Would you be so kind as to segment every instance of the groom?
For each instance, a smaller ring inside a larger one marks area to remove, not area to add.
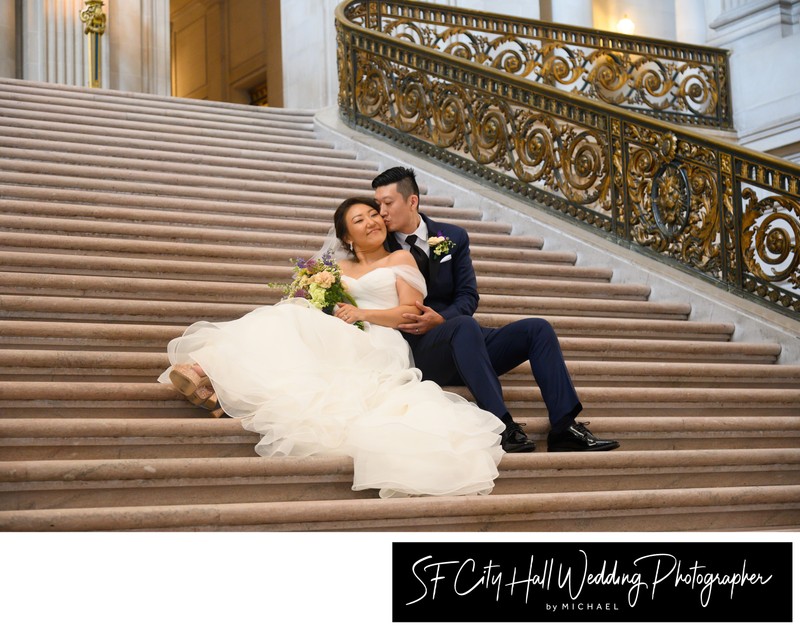
[[[479,301],[476,278],[469,250],[469,239],[465,230],[454,225],[436,222],[419,212],[419,189],[412,169],[394,167],[383,172],[371,182],[389,233],[387,243],[391,252],[403,248],[411,252],[427,282],[428,294],[423,305],[418,303],[421,314],[406,314],[409,323],[398,326],[412,349],[415,365],[422,371],[423,377],[444,386],[466,385],[479,407],[496,415],[507,425],[500,440],[505,452],[531,452],[536,446],[511,416],[504,402],[499,376],[528,360],[547,407],[551,426],[547,441],[549,451],[606,451],[618,448],[619,442],[596,438],[583,424],[575,421],[582,408],[565,365],[556,333],[547,321],[537,318],[527,318],[499,328],[481,327],[473,317]]]

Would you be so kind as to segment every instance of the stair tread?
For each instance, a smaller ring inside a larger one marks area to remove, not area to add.
[[[223,242],[250,242],[270,245],[290,243],[297,247],[317,248],[321,246],[328,231],[323,224],[311,225],[312,230],[302,231],[297,225],[292,232],[270,232],[263,229],[234,229],[230,227],[220,227],[210,228],[192,225],[146,224],[129,221],[107,220],[100,221],[74,218],[54,218],[26,215],[3,214],[0,218],[0,227],[12,230],[38,230],[46,233],[61,232],[71,234],[96,234],[165,240],[174,239],[192,239],[196,241]],[[539,248],[542,242],[540,238],[489,232],[475,233],[471,239],[476,246],[489,245],[524,248]],[[461,225],[470,225],[470,220],[463,220]],[[287,228],[291,227],[289,223],[282,221]],[[317,201],[325,198],[315,198],[315,206]]]
[[[495,493],[480,497],[423,497],[378,502],[376,492],[352,492],[352,461],[347,457],[261,458],[253,450],[259,437],[233,418],[214,419],[156,378],[169,365],[165,345],[195,320],[229,320],[281,297],[268,283],[288,281],[293,258],[315,252],[328,232],[332,210],[348,195],[372,195],[371,182],[383,162],[362,160],[355,141],[342,149],[315,132],[314,113],[70,87],[0,78],[0,198],[0,458],[0,530],[481,530],[589,529],[797,529],[800,516],[800,365],[780,364],[782,346],[770,341],[742,342],[735,322],[697,321],[690,301],[652,299],[649,283],[616,282],[615,269],[582,264],[583,251],[547,251],[544,239],[517,231],[517,218],[504,222],[483,210],[483,201],[456,203],[456,197],[423,187],[420,207],[427,215],[468,229],[481,297],[477,321],[495,327],[527,317],[547,317],[556,331],[591,430],[623,441],[621,449],[606,453],[549,453],[545,444],[551,423],[527,362],[507,373],[501,381],[509,409],[537,444],[537,453],[502,457]],[[463,386],[445,389],[471,399]]]
[[[0,418],[0,439],[52,438],[63,439],[130,437],[140,438],[257,436],[243,428],[239,420],[227,417],[213,419],[208,416],[185,418],[158,416],[142,418],[132,417],[107,417],[66,419],[44,416],[35,418],[14,416],[10,409],[4,418]],[[623,432],[686,433],[735,431],[740,432],[769,431],[784,433],[800,431],[800,417],[795,415],[775,416],[732,415],[724,417],[707,417],[655,416],[635,418],[592,417],[591,427],[608,434]],[[549,430],[549,422],[544,418],[528,418],[520,416],[516,419],[524,424],[526,432],[534,434],[546,434]],[[623,446],[614,457],[625,457],[638,451],[626,451]]]
[[[62,480],[80,482],[114,479],[189,479],[240,476],[352,474],[352,460],[346,457],[264,458],[255,455],[251,457],[205,458],[89,460],[0,462],[0,483],[25,483]],[[664,451],[589,453],[530,453],[503,457],[500,466],[501,474],[512,471],[535,470],[548,471],[577,470],[602,472],[609,470],[643,468],[691,467],[698,468],[764,465],[797,467],[800,472],[800,449],[777,449]]]
[[[241,104],[170,96],[166,97],[154,94],[98,88],[87,89],[78,86],[14,79],[3,77],[0,81],[2,92],[11,94],[15,93],[23,95],[43,95],[49,98],[67,94],[71,97],[89,103],[103,103],[135,105],[153,104],[157,107],[193,111],[224,112],[242,113],[269,118],[275,116],[288,117],[312,118],[317,110],[305,108],[264,108]]]
[[[530,495],[491,495],[479,497],[419,497],[381,501],[368,498],[341,500],[264,503],[56,509],[0,512],[0,528],[4,531],[46,529],[64,530],[155,529],[208,525],[216,527],[243,525],[291,524],[295,526],[311,523],[331,524],[336,521],[369,520],[382,521],[385,527],[390,519],[427,519],[446,520],[460,516],[483,517],[501,514],[528,514],[532,516],[566,511],[590,513],[594,511],[645,509],[662,509],[667,513],[673,508],[724,507],[732,512],[735,508],[752,509],[756,506],[798,506],[799,486],[762,486],[742,488],[723,488],[659,489],[628,491],[557,493]]]

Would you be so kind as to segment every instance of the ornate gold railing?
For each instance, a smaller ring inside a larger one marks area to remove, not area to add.
[[[403,0],[350,2],[345,11],[350,22],[393,37],[501,70],[519,77],[575,92],[592,99],[678,123],[727,129],[732,128],[729,82],[728,53],[721,49],[629,36],[613,33]]]
[[[730,290],[770,305],[788,315],[800,318],[800,166],[706,137],[695,131],[598,102],[368,28],[352,20],[383,3],[350,0],[336,8],[340,88],[339,101],[343,117],[349,124],[372,132],[505,190],[536,201],[555,213],[570,217],[618,242],[646,252]]]

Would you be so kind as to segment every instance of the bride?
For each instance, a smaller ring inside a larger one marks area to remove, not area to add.
[[[255,451],[262,456],[348,455],[354,460],[353,490],[378,489],[380,496],[487,494],[492,490],[502,452],[499,435],[505,426],[497,417],[421,378],[421,373],[413,367],[410,350],[396,327],[404,322],[403,313],[418,312],[414,302],[424,300],[425,282],[408,251],[387,252],[383,245],[387,232],[376,203],[368,198],[345,199],[334,214],[334,232],[348,255],[339,261],[343,278],[357,305],[340,304],[333,317],[313,307],[304,299],[294,298],[256,309],[237,320],[220,323],[197,322],[167,345],[171,366],[158,378],[161,383],[172,383],[195,403],[217,402],[226,415],[240,419],[244,428],[262,435]],[[351,324],[365,322],[364,331]]]

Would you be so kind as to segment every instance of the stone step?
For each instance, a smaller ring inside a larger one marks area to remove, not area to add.
[[[291,268],[288,264],[283,267],[271,267],[260,282],[226,281],[150,278],[127,275],[121,277],[107,272],[102,275],[55,273],[44,274],[34,269],[28,272],[0,271],[0,291],[6,294],[36,294],[45,295],[128,298],[134,295],[141,299],[166,299],[211,302],[272,304],[282,297],[282,289],[272,287],[267,284],[291,281]],[[483,277],[478,280],[479,292],[491,300],[494,293],[523,299],[535,296],[546,296],[581,299],[585,298],[619,300],[647,300],[649,287],[642,285],[620,285],[538,279],[515,280]]]
[[[132,459],[70,461],[12,462],[0,463],[0,511],[36,510],[139,506],[342,500],[378,495],[375,491],[354,492],[349,488],[352,484],[352,464],[348,458],[286,458],[230,457],[225,458]],[[604,453],[540,453],[503,457],[493,496],[577,492],[638,491],[655,487],[707,489],[711,488],[798,485],[800,481],[800,449],[777,449],[624,452]]]
[[[91,138],[90,149],[98,153],[115,152],[119,150],[143,151],[151,155],[160,153],[184,159],[186,155],[195,160],[221,160],[232,166],[236,160],[246,160],[250,162],[281,162],[305,166],[335,168],[344,170],[352,174],[362,174],[365,169],[377,172],[379,166],[377,162],[356,159],[355,153],[339,149],[315,149],[311,147],[293,145],[284,138],[267,138],[261,143],[239,143],[207,138],[199,139],[183,136],[150,135],[132,132],[119,131],[113,134],[100,136],[93,134],[85,128],[59,124],[54,122],[40,123],[34,128],[18,125],[25,122],[5,119],[0,115],[0,136],[7,138],[10,145],[30,141],[45,143],[51,141],[57,146],[62,145],[71,146],[80,151],[87,151],[87,137]]]
[[[51,165],[47,170],[47,174],[41,174],[42,166],[35,162],[0,160],[0,183],[45,188],[51,187],[131,194],[161,195],[215,200],[221,203],[230,200],[254,203],[285,203],[291,205],[307,204],[313,206],[327,206],[333,211],[343,199],[354,196],[372,196],[373,192],[370,186],[358,188],[348,188],[343,184],[337,187],[318,185],[311,183],[298,184],[247,179],[212,178],[184,175],[178,177],[173,174],[125,169],[97,169],[87,170],[80,167],[68,165]],[[425,197],[426,204],[452,205],[452,200],[447,197]]]
[[[130,324],[94,322],[40,321],[6,319],[0,322],[0,347],[15,348],[57,347],[67,349],[76,347],[109,348],[126,351],[142,349],[162,351],[169,340],[183,333],[184,325]],[[608,319],[587,317],[569,318],[554,317],[549,320],[561,337],[589,337],[655,339],[665,339],[719,341],[729,341],[734,326],[727,324],[709,324],[704,322]],[[477,316],[477,320],[484,325],[495,325],[497,318]]]
[[[311,158],[302,163],[282,159],[281,154],[266,153],[258,159],[211,156],[197,153],[122,147],[117,145],[105,146],[93,146],[72,142],[43,139],[14,137],[12,147],[2,147],[2,157],[26,160],[39,160],[45,163],[51,163],[57,158],[59,162],[122,168],[130,167],[141,170],[166,170],[177,173],[200,174],[207,173],[213,177],[226,173],[256,177],[268,176],[272,174],[292,175],[303,175],[307,177],[340,178],[345,181],[350,180],[371,186],[372,179],[378,174],[377,165],[370,163],[364,165],[359,161],[347,167],[315,162]]]
[[[95,88],[88,89],[83,87],[13,79],[2,77],[0,81],[0,92],[7,98],[19,98],[25,101],[31,98],[42,97],[49,99],[68,99],[89,108],[97,107],[104,108],[153,108],[173,115],[185,115],[192,117],[205,114],[224,115],[249,118],[308,121],[312,120],[316,110],[297,108],[285,108],[257,107],[241,104],[176,97],[166,97],[152,94]]]
[[[581,338],[564,336],[560,338],[561,349],[565,356],[573,359],[672,362],[696,362],[702,357],[702,362],[773,363],[777,360],[782,350],[780,344],[764,343],[723,342],[671,340],[600,338]]]
[[[0,295],[0,307],[8,318],[41,318],[63,320],[97,321],[112,318],[124,323],[147,322],[165,324],[187,325],[198,320],[224,321],[237,318],[264,304],[253,301],[240,303],[224,302],[199,302],[165,298],[157,300],[130,299],[122,297],[90,297],[78,295],[31,295],[6,293]],[[658,304],[628,300],[553,297],[527,298],[516,296],[487,296],[481,299],[482,310],[494,310],[548,318],[560,315],[602,317],[685,319],[690,310],[688,305],[669,303]]]
[[[795,389],[800,388],[800,365],[701,363],[677,362],[614,361],[610,360],[587,361],[569,359],[567,366],[576,385],[616,387],[723,387],[758,388],[762,387]],[[14,374],[20,381],[35,376],[37,381],[47,378],[97,379],[110,376],[146,381],[154,379],[168,364],[166,341],[155,351],[127,350],[121,347],[106,350],[88,348],[84,345],[81,349],[0,348],[0,373],[10,379]],[[526,362],[502,377],[507,386],[535,386],[529,366]]]
[[[10,214],[1,214],[0,219],[0,230],[29,231],[44,234],[58,233],[81,236],[90,235],[125,237],[166,241],[171,239],[185,241],[240,244],[247,243],[270,246],[290,246],[307,249],[317,249],[322,246],[330,226],[320,222],[316,230],[310,229],[303,231],[303,224],[275,219],[270,221],[271,225],[294,230],[288,233],[262,229],[209,228],[195,225],[165,225],[119,221],[103,221],[66,218],[56,218]],[[484,232],[475,234],[470,240],[476,245],[512,248],[514,252],[526,249],[538,249],[542,242],[538,237],[518,236],[501,233]]]
[[[104,134],[116,135],[121,132],[126,132],[178,138],[182,136],[192,137],[193,141],[211,139],[227,139],[233,137],[244,142],[260,143],[267,139],[283,138],[285,142],[289,142],[308,147],[331,149],[331,144],[317,139],[313,131],[286,128],[268,122],[260,124],[241,124],[216,121],[210,125],[198,125],[184,119],[172,120],[168,117],[144,114],[136,115],[106,111],[90,112],[72,107],[49,106],[45,109],[33,104],[6,100],[0,92],[0,113],[6,124],[30,127],[38,127],[40,123],[54,123],[75,128],[90,126],[95,132],[100,128]]]
[[[22,186],[0,184],[0,199],[4,209],[19,214],[35,214],[38,209],[45,209],[66,216],[82,216],[91,217],[101,213],[107,208],[109,212],[129,213],[139,211],[159,212],[164,211],[175,213],[177,217],[194,213],[225,216],[230,215],[306,219],[331,222],[335,205],[330,206],[328,201],[309,203],[302,205],[238,202],[229,200],[222,204],[209,200],[166,196],[132,195],[84,190],[62,190],[50,188],[41,189]],[[422,208],[431,218],[456,222],[467,221],[481,222],[482,217],[480,211],[440,206],[423,206]],[[83,209],[83,215],[79,214],[78,209]]]
[[[271,265],[217,262],[173,260],[166,256],[158,258],[100,255],[83,255],[55,252],[32,252],[27,250],[0,250],[0,269],[10,271],[27,271],[35,273],[102,273],[106,275],[194,279],[199,278],[215,281],[263,281],[278,275],[284,279],[292,264],[288,259],[284,265]],[[485,287],[504,285],[513,293],[519,287],[514,283],[540,279],[590,283],[605,286],[610,280],[610,272],[602,268],[588,268],[559,265],[529,264],[510,265],[506,263],[489,261],[475,264],[478,281],[489,283]]]
[[[35,128],[10,125],[21,121],[9,121],[0,116],[0,136],[8,139],[9,144],[20,145],[25,141],[43,143],[53,142],[55,146],[67,150],[73,146],[78,151],[87,151],[87,137],[91,137],[90,149],[98,154],[121,151],[142,151],[149,155],[173,155],[180,159],[191,159],[200,161],[219,160],[231,166],[242,159],[248,163],[279,162],[318,168],[340,169],[352,175],[362,174],[365,170],[377,172],[379,166],[377,162],[357,160],[355,154],[344,150],[330,149],[320,150],[302,146],[294,146],[278,137],[263,143],[247,143],[241,144],[214,140],[212,145],[196,142],[190,137],[166,137],[162,134],[156,137],[135,133],[118,133],[106,136],[88,135],[86,129],[52,123],[41,123]],[[207,143],[210,139],[202,139]]]
[[[10,416],[0,420],[0,461],[42,461],[96,459],[232,457],[254,457],[258,436],[243,429],[238,420],[229,418],[214,419],[200,409],[193,409],[193,415],[181,417],[153,414],[146,417],[120,416],[115,417],[76,415],[60,417],[28,413],[19,408]],[[589,422],[591,429],[599,435],[621,440],[622,446],[618,452],[736,449],[800,449],[800,419],[796,416],[694,416],[678,416],[627,418],[594,416]],[[546,441],[550,426],[546,417],[516,416],[516,420],[525,425],[526,432],[537,444],[537,454],[547,452]]]
[[[580,525],[580,531],[649,531],[722,530],[793,526],[800,517],[800,486],[770,486],[662,489],[501,495],[474,497],[421,497],[387,500],[361,499],[281,502],[117,507],[0,511],[0,531],[178,531],[183,530],[326,531],[570,531]]]
[[[151,226],[174,225],[202,226],[206,231],[215,229],[266,230],[327,234],[332,226],[332,212],[327,209],[298,207],[287,210],[285,206],[258,206],[258,212],[235,213],[231,207],[227,212],[191,212],[183,210],[156,210],[111,206],[57,203],[41,201],[2,199],[0,203],[0,211],[13,216],[49,217],[61,220],[97,220],[115,223],[146,223]],[[464,212],[465,216],[455,217],[455,223],[475,234],[509,234],[513,228],[508,224],[482,222],[479,217],[472,218]]]
[[[238,193],[259,193],[343,198],[354,196],[370,197],[374,194],[370,184],[367,180],[335,178],[298,174],[271,174],[267,172],[252,174],[241,169],[230,169],[215,176],[198,173],[185,173],[164,168],[149,170],[139,169],[137,164],[123,168],[94,166],[90,169],[84,166],[60,162],[46,163],[31,160],[7,159],[0,157],[0,166],[6,174],[4,181],[13,181],[14,175],[20,183],[27,183],[30,175],[37,177],[32,181],[36,185],[55,185],[67,188],[82,188],[91,189],[100,184],[122,186],[123,192],[140,192],[130,187],[146,185],[166,194],[173,188],[184,195],[185,188],[195,188],[218,197],[232,190]],[[47,171],[46,179],[38,174]]]
[[[133,227],[120,224],[127,229],[118,237],[105,236],[98,227],[98,235],[87,236],[82,234],[42,233],[29,230],[14,232],[0,230],[0,249],[20,248],[29,251],[36,251],[126,255],[134,255],[154,257],[167,256],[169,260],[195,260],[217,262],[240,263],[253,261],[285,264],[293,258],[311,255],[322,246],[324,240],[319,234],[309,238],[307,247],[297,245],[297,238],[287,242],[283,236],[270,244],[247,245],[185,242],[184,238],[191,236],[198,237],[206,234],[201,230],[169,232],[173,239],[165,238],[163,231],[152,238],[136,237],[138,231]],[[487,245],[470,245],[473,255],[480,256],[483,264],[502,262],[523,266],[529,264],[572,265],[577,257],[572,252],[545,252],[536,248],[542,241],[529,237],[522,248],[493,246],[486,237]],[[47,221],[39,221],[39,228],[46,228]],[[90,229],[88,222],[84,227]]]
[[[56,175],[73,176],[80,172],[91,173],[91,177],[112,177],[134,181],[176,182],[185,185],[205,185],[212,183],[224,188],[247,188],[250,182],[279,182],[304,186],[329,186],[354,189],[352,194],[372,196],[371,180],[377,173],[365,173],[360,175],[341,173],[336,174],[310,171],[307,166],[293,165],[288,162],[264,162],[258,169],[254,165],[249,167],[201,163],[185,163],[174,161],[111,156],[105,153],[99,155],[94,152],[85,154],[70,153],[51,149],[32,150],[13,147],[0,147],[0,160],[9,160],[0,164],[10,165],[15,172],[40,172],[45,170]]]
[[[357,156],[351,152],[334,148],[328,143],[310,139],[296,138],[289,135],[272,134],[268,127],[261,134],[251,134],[246,138],[221,132],[216,134],[193,134],[174,127],[171,131],[163,130],[156,134],[146,125],[103,128],[104,140],[96,141],[97,128],[92,124],[91,119],[75,117],[71,119],[63,119],[56,114],[37,119],[25,112],[2,110],[0,116],[2,134],[7,137],[14,135],[5,131],[7,127],[24,129],[33,128],[45,134],[57,133],[57,139],[64,140],[64,134],[79,134],[101,145],[112,144],[111,140],[115,140],[123,146],[131,146],[132,141],[142,145],[150,140],[154,149],[167,149],[178,146],[184,151],[189,145],[197,151],[208,151],[213,155],[232,148],[240,156],[242,151],[255,151],[351,160]],[[29,132],[18,132],[25,137],[32,137]]]
[[[613,318],[593,317],[588,315],[580,317],[560,316],[546,316],[560,337],[585,337],[653,339],[666,339],[716,341],[730,341],[735,328],[733,324],[721,322],[690,321],[678,319],[627,319],[623,317]],[[527,317],[524,313],[507,315],[477,313],[476,318],[482,326],[499,327]]]
[[[691,305],[684,303],[657,303],[642,301],[584,298],[580,299],[553,297],[536,297],[489,295],[483,295],[480,300],[478,314],[482,315],[486,313],[501,314],[513,314],[530,316],[547,317],[558,315],[565,316],[585,315],[599,317],[686,319],[691,311]]]
[[[645,417],[651,415],[739,415],[751,413],[761,416],[800,414],[800,389],[754,389],[749,391],[733,388],[625,387],[576,387],[586,417],[615,415]],[[0,400],[7,409],[15,408],[46,409],[56,407],[135,407],[154,410],[188,406],[187,402],[169,386],[158,383],[146,383],[75,381],[6,381],[0,394]],[[513,416],[544,415],[544,406],[538,388],[519,386],[503,386],[504,398]],[[470,394],[465,388],[453,387],[447,389],[471,400]]]
[[[151,103],[145,105],[122,102],[93,100],[90,104],[85,98],[77,98],[67,95],[55,95],[18,94],[0,89],[0,109],[20,109],[28,111],[46,111],[85,118],[88,114],[98,126],[118,126],[122,122],[129,121],[196,128],[200,122],[201,126],[227,130],[232,133],[252,133],[254,129],[267,127],[292,131],[301,136],[314,137],[314,122],[312,113],[289,115],[280,115],[281,110],[267,110],[254,107],[248,110],[233,111],[227,110],[218,111],[197,109],[191,110],[155,106]]]

